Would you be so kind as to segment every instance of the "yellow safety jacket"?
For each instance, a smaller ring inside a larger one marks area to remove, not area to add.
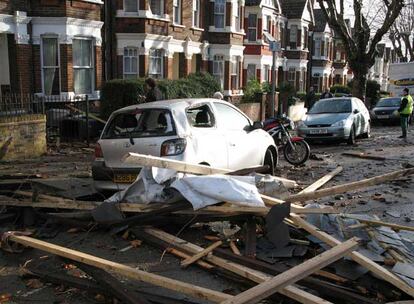
[[[413,99],[410,94],[406,96],[403,96],[401,100],[405,98],[407,98],[408,101],[406,106],[400,113],[400,114],[411,115],[411,114],[413,111],[413,103],[414,105]]]

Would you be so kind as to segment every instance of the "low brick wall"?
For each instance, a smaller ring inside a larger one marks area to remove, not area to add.
[[[259,103],[239,103],[241,104],[237,104],[237,107],[243,112],[253,121],[260,121],[261,119],[261,104]]]
[[[0,117],[0,160],[13,160],[38,157],[45,153],[47,149],[46,136],[46,116],[41,114],[37,114],[33,115],[25,115],[14,117]]]

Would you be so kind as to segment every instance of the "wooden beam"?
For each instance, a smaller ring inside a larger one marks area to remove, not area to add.
[[[190,296],[205,300],[209,300],[215,302],[220,302],[232,297],[233,296],[201,287],[196,285],[183,282],[172,279],[133,268],[119,263],[107,260],[85,253],[60,246],[25,236],[11,235],[7,238],[11,241],[57,255],[64,257],[68,259],[87,264],[108,271],[113,272],[131,279],[141,281],[158,286],[189,295]]]
[[[28,201],[21,201],[13,199],[7,199],[8,197],[4,196],[4,200],[0,200],[0,206],[30,207],[37,208],[68,209],[79,210],[92,210],[99,206],[102,202],[82,201],[78,201],[56,197],[56,201],[50,200],[43,201],[42,195],[39,195],[40,201],[36,202]],[[206,213],[237,214],[253,214],[263,216],[267,214],[270,208],[265,207],[254,207],[235,205],[230,206],[208,206],[196,211],[192,210],[180,211],[174,213],[179,214],[202,214]],[[304,207],[292,204],[291,211],[298,214],[335,214],[340,213],[338,209],[332,207],[318,208],[304,208]],[[121,203],[117,205],[122,212],[129,212],[134,213],[149,212],[154,210],[153,206],[143,205],[131,203]],[[268,202],[280,201],[269,197]]]
[[[130,152],[123,160],[125,162],[131,164],[135,164],[143,166],[165,168],[174,170],[179,172],[202,175],[219,174],[225,174],[233,172],[228,169],[210,167],[205,165],[193,164],[181,161],[159,157],[152,156],[148,155],[144,155]],[[297,186],[297,184],[295,181],[287,179],[281,177],[277,177],[273,176],[273,178],[282,182],[285,186],[289,188],[293,188]]]
[[[150,302],[144,297],[128,290],[127,285],[123,284],[117,279],[113,276],[107,272],[99,268],[84,264],[85,263],[77,263],[77,266],[92,277],[97,282],[108,291],[111,295],[119,300],[123,303],[128,304],[150,304]]]
[[[303,190],[299,192],[299,194],[312,192],[315,191],[324,185],[328,182],[343,170],[343,167],[339,166],[333,171],[327,174],[310,185]]]
[[[358,252],[353,252],[349,255],[353,260],[362,266],[374,273],[379,277],[397,287],[411,296],[414,297],[414,289],[408,285],[399,278],[389,271]],[[341,243],[341,242],[332,236],[322,231],[318,228],[300,217],[299,215],[291,214],[290,219],[297,225],[301,228],[307,231],[307,232],[321,240],[330,246],[335,246]]]
[[[240,276],[256,283],[262,283],[272,278],[272,276],[250,268],[216,256],[213,254],[206,256],[204,259],[210,263]],[[159,229],[151,228],[144,228],[146,233],[154,238],[157,238],[175,246],[184,251],[194,254],[203,250],[203,248],[167,233]],[[328,304],[332,302],[324,300],[297,287],[292,285],[284,288],[279,291],[280,293],[301,303],[308,304]]]
[[[167,248],[166,251],[167,252],[176,256],[184,259],[188,259],[192,257],[192,256],[185,253],[174,248]],[[197,262],[196,260],[196,264],[205,269],[210,270],[214,268],[214,266],[202,260],[198,260]]]
[[[181,267],[185,268],[207,255],[215,249],[223,244],[223,242],[221,241],[217,241],[209,246],[203,250],[188,258],[187,258],[181,262]]]
[[[230,241],[229,244],[231,251],[235,254],[239,256],[241,255],[241,253],[234,241]]]
[[[392,228],[397,230],[401,230],[414,231],[414,227],[407,226],[390,223],[377,220],[373,220],[361,219],[360,217],[354,216],[351,214],[342,214],[339,216],[343,217],[357,220],[362,223],[366,223],[370,225],[379,226],[384,226]]]
[[[319,198],[338,194],[346,192],[354,191],[360,189],[379,184],[399,178],[404,176],[408,176],[414,174],[414,168],[405,169],[396,171],[378,176],[358,181],[336,186],[320,190],[293,195],[285,199],[286,202],[306,201]]]
[[[358,247],[357,239],[353,238],[328,250],[276,276],[271,279],[243,292],[232,298],[222,302],[222,304],[254,304],[266,298],[281,289],[304,278],[318,270],[323,268],[340,259],[350,252]]]
[[[387,160],[387,158],[379,156],[368,155],[363,153],[354,153],[344,152],[346,153],[342,153],[342,155],[347,156],[360,158],[365,159],[375,160],[379,161],[383,161]]]

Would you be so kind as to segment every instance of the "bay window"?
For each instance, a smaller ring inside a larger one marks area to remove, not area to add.
[[[60,95],[60,73],[59,50],[58,50],[59,46],[57,36],[52,38],[42,38],[42,71],[43,93],[46,95]]]
[[[213,59],[213,75],[220,84],[222,89],[223,89],[224,85],[224,56],[222,55],[215,55]]]
[[[137,48],[125,48],[124,50],[123,63],[123,71],[124,79],[129,79],[138,78],[138,52]]]
[[[224,28],[225,24],[225,12],[226,0],[215,0],[214,9],[214,22],[215,28]]]
[[[150,77],[155,78],[163,78],[164,76],[164,57],[163,50],[159,49],[150,49],[149,56],[149,71],[148,73]]]
[[[91,94],[93,87],[93,55],[92,40],[90,39],[77,38],[73,40],[72,49],[73,47],[73,59],[74,81],[74,92],[77,94]]]

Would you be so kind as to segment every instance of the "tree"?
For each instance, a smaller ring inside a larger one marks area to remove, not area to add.
[[[414,23],[413,21],[414,17],[414,0],[405,0],[405,5],[400,14],[391,28],[389,37],[398,55],[405,61],[414,61]]]
[[[384,19],[376,30],[369,23],[370,17],[369,13],[370,9],[364,6],[363,0],[353,0],[354,20],[353,29],[350,29],[345,18],[344,4],[344,0],[317,0],[330,26],[334,31],[337,36],[341,39],[347,53],[349,66],[354,74],[354,79],[352,89],[352,95],[364,99],[366,88],[368,70],[375,64],[375,58],[378,54],[377,45],[387,33],[397,18],[404,5],[404,0],[378,0],[384,8]]]

